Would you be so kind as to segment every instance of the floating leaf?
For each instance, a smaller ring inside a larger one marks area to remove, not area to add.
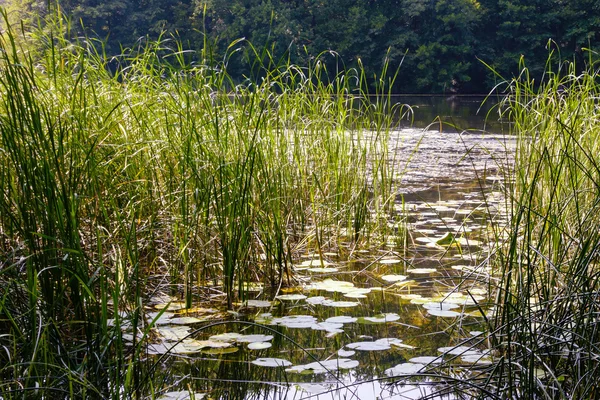
[[[417,374],[424,371],[427,367],[425,365],[417,363],[412,363],[408,362],[406,363],[399,364],[394,367],[385,370],[385,374],[391,377],[396,376]]]
[[[348,323],[353,323],[357,321],[357,317],[345,316],[337,316],[335,317],[331,317],[327,319],[326,318],[326,322],[333,323],[345,324]]]
[[[362,323],[370,323],[377,324],[397,321],[397,320],[401,319],[399,315],[394,313],[389,313],[385,314],[381,314],[373,317],[363,317],[358,319],[357,322]]]
[[[349,369],[356,368],[360,363],[356,360],[344,358],[339,359],[332,359],[324,361],[319,362],[315,362],[303,365],[299,365],[291,367],[286,369],[286,372],[307,373],[311,373],[316,374],[325,373],[342,369]]]
[[[377,263],[387,265],[396,264],[402,262],[402,260],[397,258],[389,258],[385,259],[381,259],[377,261],[379,262]]]
[[[284,301],[292,301],[303,300],[307,298],[307,296],[302,294],[289,294],[285,295],[282,295],[276,296],[276,299]]]
[[[355,307],[359,305],[361,303],[356,302],[346,301],[337,301],[327,300],[322,303],[321,304],[325,306],[339,308],[344,308]]]
[[[210,336],[209,338],[210,340],[226,342],[232,342],[236,341],[239,337],[243,336],[242,334],[234,332],[227,332],[229,333],[224,333],[216,335]]]
[[[431,268],[412,268],[414,269],[409,269],[408,268],[407,273],[414,274],[430,274],[438,272],[437,269]]]
[[[272,303],[270,301],[262,300],[249,300],[244,304],[248,307],[265,308],[271,307]]]
[[[308,268],[307,271],[315,273],[320,273],[324,274],[329,273],[333,273],[338,272],[338,268],[333,268],[321,267],[319,268],[315,267],[313,268]]]
[[[327,299],[323,296],[314,296],[312,297],[308,297],[306,300],[307,303],[314,305],[318,305],[323,303]]]
[[[425,356],[421,356],[419,357],[415,357],[410,359],[409,362],[413,363],[424,364],[441,364],[443,361],[441,357]]]
[[[485,356],[481,354],[473,354],[469,355],[465,355],[461,357],[462,361],[467,363],[482,364],[492,364],[492,360],[488,357],[490,356]]]
[[[287,367],[292,365],[293,364],[289,361],[284,359],[276,358],[259,358],[250,362],[252,363],[252,364],[265,367]]]
[[[310,328],[317,322],[316,318],[312,316],[300,315],[293,315],[291,316],[287,316],[279,318],[275,318],[271,321],[275,324],[289,328]]]
[[[323,322],[322,322],[311,325],[311,329],[315,330],[319,330],[326,331],[330,333],[342,333],[343,331],[343,324],[337,323]]]
[[[219,355],[236,353],[239,350],[238,347],[228,347],[226,348],[214,348],[204,349],[203,348],[202,353],[214,355]]]
[[[350,357],[356,354],[356,352],[351,350],[347,351],[348,350],[339,349],[337,353],[340,357]]]
[[[184,309],[186,308],[186,303],[184,302],[173,301],[169,303],[164,303],[156,304],[153,308],[160,310],[166,309],[168,311],[172,311]]]
[[[272,344],[269,342],[251,342],[253,343],[249,343],[247,347],[251,350],[259,350],[266,349],[272,347]]]
[[[186,391],[172,391],[164,394],[157,398],[157,400],[190,400],[192,399],[197,400],[201,400],[207,395],[203,393],[197,393]]]
[[[442,347],[437,350],[440,352],[446,354],[457,355],[461,356],[470,355],[481,355],[482,353],[478,350],[470,347],[462,346],[456,346],[454,347]]]
[[[322,290],[330,292],[334,292],[345,293],[349,292],[355,289],[353,283],[344,281],[337,281],[330,279],[325,280],[320,282],[314,282],[306,287],[309,290]]]
[[[255,334],[251,335],[240,335],[235,341],[239,343],[246,343],[263,342],[267,342],[272,340],[274,336],[270,335]]]
[[[178,341],[184,339],[188,336],[190,332],[190,328],[183,326],[161,326],[156,329],[156,332],[166,340],[169,341]]]
[[[407,277],[403,275],[384,275],[380,277],[383,280],[391,283],[403,281],[407,279]]]
[[[425,303],[424,302],[423,307],[430,310],[439,310],[443,311],[455,309],[460,307],[459,305],[454,303],[448,302],[428,302],[430,303]]]
[[[160,324],[168,324],[183,325],[187,325],[206,321],[206,319],[201,319],[193,317],[176,317],[170,319],[164,320],[160,320]],[[156,321],[156,325],[159,325],[159,321]]]
[[[349,348],[354,350],[365,351],[379,351],[390,350],[391,346],[389,343],[373,341],[366,341],[362,342],[357,342],[344,345]]]

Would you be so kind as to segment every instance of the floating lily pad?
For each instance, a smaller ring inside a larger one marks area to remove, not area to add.
[[[381,259],[377,262],[380,264],[389,265],[400,263],[402,262],[402,260],[398,258],[387,258],[385,259]]]
[[[173,318],[164,320],[156,321],[156,325],[165,324],[186,325],[202,322],[206,321],[205,319],[201,319],[193,317],[177,317]]]
[[[272,302],[264,300],[249,300],[244,304],[248,307],[265,308],[271,307],[272,303]]]
[[[320,282],[314,282],[306,287],[309,290],[322,290],[330,292],[334,292],[345,293],[349,292],[355,289],[354,284],[350,282],[342,281],[337,281],[330,279],[325,280]]]
[[[447,310],[427,309],[427,313],[433,316],[449,318],[454,318],[459,316],[463,314],[455,311]]]
[[[174,311],[184,309],[186,308],[186,303],[184,302],[173,301],[169,303],[162,303],[154,305],[154,308],[160,310],[166,309],[168,311]]]
[[[349,323],[353,323],[357,321],[357,317],[345,316],[337,316],[335,317],[331,317],[327,319],[326,318],[326,322],[333,323],[345,324]]]
[[[424,364],[441,364],[443,361],[441,357],[425,356],[421,356],[419,357],[415,357],[410,359],[409,362],[413,363]]]
[[[372,289],[370,288],[355,288],[352,290],[344,293],[344,297],[353,298],[366,298],[366,294],[370,293]]]
[[[317,323],[317,319],[313,316],[301,315],[294,315],[290,316],[287,316],[279,318],[275,318],[271,321],[275,324],[289,328],[310,328]]]
[[[266,349],[272,347],[272,344],[269,342],[250,342],[247,347],[251,350],[259,350]]]
[[[477,364],[492,364],[492,360],[489,356],[485,356],[481,354],[473,354],[469,355],[464,355],[460,357],[463,362]]]
[[[438,272],[438,270],[434,268],[413,268],[407,270],[407,273],[414,274],[421,274],[425,275],[434,273]]]
[[[224,333],[216,335],[210,336],[210,340],[226,342],[232,342],[236,341],[239,337],[243,336],[242,334],[235,332],[226,332],[228,333]]]
[[[314,267],[312,268],[308,268],[307,271],[315,273],[322,273],[320,274],[333,273],[338,272],[338,268],[330,267]]]
[[[309,373],[316,374],[325,373],[342,369],[349,369],[356,368],[360,363],[356,360],[344,358],[339,359],[332,359],[324,361],[319,362],[315,362],[303,365],[299,365],[291,367],[286,369],[286,372],[305,373]]]
[[[323,303],[327,299],[323,296],[314,296],[312,297],[308,297],[306,300],[307,303],[314,305],[318,305]]]
[[[394,367],[385,370],[385,374],[391,377],[396,376],[417,374],[424,371],[427,367],[423,364],[415,363],[408,362],[406,363],[399,364]]]
[[[349,348],[354,350],[365,351],[383,351],[391,349],[391,344],[383,342],[373,341],[365,341],[361,342],[357,342],[344,345]]]
[[[250,362],[252,363],[252,364],[265,367],[288,367],[292,365],[293,364],[289,361],[284,359],[276,358],[259,358]]]
[[[274,336],[270,335],[255,334],[251,335],[240,335],[235,341],[239,343],[246,343],[263,342],[267,342],[272,340]]]
[[[372,317],[363,317],[358,319],[357,322],[362,323],[369,323],[376,324],[392,322],[397,321],[401,318],[400,317],[399,315],[395,313],[385,313],[387,314],[382,314]]]
[[[206,394],[204,393],[192,393],[188,391],[172,391],[164,394],[157,398],[157,400],[192,400],[190,399],[199,400],[205,398]]]
[[[282,295],[276,296],[276,299],[284,301],[292,301],[303,300],[307,298],[307,296],[302,294],[289,294],[285,295]]]
[[[355,307],[359,305],[361,303],[356,302],[346,301],[337,301],[327,300],[322,303],[321,304],[325,306],[339,308],[346,308]]]
[[[190,332],[190,328],[183,326],[161,326],[156,329],[156,332],[167,341],[178,341],[184,339],[188,336]]]
[[[347,350],[341,349],[336,353],[341,357],[350,357],[356,354],[356,352],[352,350]]]
[[[311,325],[311,329],[315,330],[319,330],[326,331],[330,333],[342,333],[343,331],[343,324],[337,323],[323,322],[322,322]]]
[[[236,353],[239,349],[238,347],[228,347],[226,348],[212,348],[204,349],[203,348],[202,353],[214,355],[219,355]]]
[[[381,279],[387,282],[389,282],[391,283],[403,281],[407,279],[407,276],[401,275],[395,275],[391,274],[393,275],[385,275],[381,276]]]
[[[310,259],[312,260],[308,260],[304,261],[296,266],[298,268],[323,267],[326,267],[332,265],[334,265],[333,264],[325,260],[315,259]]]
[[[460,307],[459,305],[454,303],[448,302],[428,302],[430,303],[425,303],[424,302],[423,307],[430,310],[439,310],[443,311],[455,309]]]
[[[440,352],[446,354],[457,355],[461,356],[472,355],[480,355],[481,357],[482,353],[478,350],[470,347],[462,346],[458,346],[454,347],[442,347],[437,350]]]

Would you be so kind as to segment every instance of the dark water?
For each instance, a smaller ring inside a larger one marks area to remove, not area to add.
[[[460,132],[464,130],[483,130],[494,133],[503,133],[507,126],[499,121],[498,102],[502,99],[497,96],[461,96],[456,95],[450,96],[412,95],[408,96],[392,96],[392,101],[410,106],[412,113],[405,116],[400,122],[400,128],[425,128],[447,132]]]

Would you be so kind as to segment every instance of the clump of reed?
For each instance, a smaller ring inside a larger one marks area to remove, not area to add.
[[[507,239],[495,258],[500,269],[496,314],[491,327],[490,339],[497,361],[492,369],[486,384],[494,387],[500,398],[530,398],[565,399],[594,398],[598,396],[597,383],[600,379],[600,333],[598,322],[600,307],[600,142],[599,84],[598,66],[591,57],[586,70],[578,74],[575,63],[565,62],[555,66],[550,62],[542,82],[533,82],[524,64],[520,76],[511,82],[509,95],[504,105],[518,141],[514,171],[509,175],[512,179],[506,190],[511,212]]]
[[[62,17],[45,20],[43,29],[31,30],[26,37],[9,26],[0,36],[0,297],[0,396],[6,399],[27,396],[122,398],[149,392],[152,379],[144,379],[144,341],[152,327],[144,316],[144,300],[159,280],[191,304],[202,287],[221,287],[228,306],[245,297],[245,283],[254,280],[276,288],[292,279],[291,260],[299,252],[319,252],[347,240],[363,244],[377,235],[378,226],[369,215],[386,213],[395,193],[387,146],[393,111],[388,97],[373,104],[368,100],[369,81],[362,71],[328,72],[322,57],[336,57],[327,52],[305,68],[276,59],[266,50],[258,50],[240,40],[232,43],[224,57],[216,59],[208,42],[203,51],[193,55],[172,40],[140,41],[140,46],[111,59],[103,53],[101,44],[89,38],[72,38],[68,23]],[[227,73],[227,64],[242,44],[256,60],[258,78],[235,83]],[[396,78],[385,71],[374,82],[377,94],[385,93]],[[125,339],[122,328],[127,325],[133,334]]]

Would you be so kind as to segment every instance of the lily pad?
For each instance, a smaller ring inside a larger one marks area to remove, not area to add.
[[[356,354],[356,352],[352,350],[347,350],[341,349],[336,353],[341,357],[350,357]]]
[[[248,344],[247,348],[251,350],[259,350],[266,349],[272,347],[272,344],[269,342],[252,342]]]
[[[156,332],[167,341],[177,341],[185,339],[190,333],[190,328],[183,326],[161,326],[156,329]]]
[[[427,312],[430,315],[440,317],[449,318],[453,318],[458,317],[462,315],[463,314],[455,311],[448,310],[428,309]]]
[[[284,301],[292,301],[303,300],[307,298],[307,296],[302,294],[289,294],[285,295],[282,295],[276,296],[276,299]]]
[[[252,363],[252,364],[265,367],[273,367],[271,368],[280,367],[288,367],[292,365],[293,364],[289,361],[284,359],[276,358],[259,358],[250,362]]]
[[[424,364],[441,364],[443,361],[441,357],[427,356],[422,356],[418,357],[410,358],[409,362],[413,363]]]
[[[286,372],[307,373],[311,373],[316,374],[325,373],[342,369],[349,369],[356,368],[360,363],[356,360],[344,358],[339,359],[332,359],[324,361],[319,362],[315,362],[303,365],[299,365],[291,367],[286,369]]]
[[[361,342],[358,342],[347,344],[344,346],[354,350],[365,351],[383,351],[391,349],[391,344],[385,342],[371,341],[365,341]]]
[[[393,283],[403,281],[407,279],[407,276],[401,275],[396,275],[390,274],[392,275],[385,275],[381,276],[381,279],[387,282]]]
[[[323,303],[327,299],[323,296],[314,296],[312,297],[308,297],[306,300],[307,303],[314,305],[318,305]]]
[[[434,273],[438,272],[438,270],[433,268],[412,268],[414,269],[409,269],[408,268],[407,273],[414,274],[420,274],[425,275]]]
[[[317,322],[316,318],[312,316],[302,315],[294,315],[290,316],[287,316],[279,318],[275,318],[271,321],[275,324],[289,328],[310,328]]]
[[[362,323],[369,323],[376,324],[392,322],[397,321],[401,318],[400,317],[399,315],[395,313],[385,313],[387,314],[382,314],[372,317],[363,317],[358,319],[357,322]]]
[[[446,354],[456,355],[460,356],[473,355],[477,355],[481,356],[483,354],[478,350],[470,347],[464,346],[457,346],[453,347],[442,347],[437,350],[440,352]]]
[[[357,321],[357,317],[345,316],[337,316],[333,317],[327,318],[325,322],[332,323],[337,323],[342,324],[353,323]]]
[[[156,399],[159,400],[189,400],[193,399],[195,400],[199,400],[203,399],[206,395],[205,393],[191,393],[188,391],[170,391],[172,392],[165,393]]]
[[[427,367],[423,364],[415,363],[408,362],[406,363],[399,364],[394,367],[385,370],[385,374],[391,377],[396,376],[417,374],[424,371]]]
[[[333,273],[338,272],[338,268],[330,267],[314,267],[312,268],[308,268],[307,271],[315,273],[322,273],[320,274]]]
[[[322,303],[321,304],[325,306],[339,308],[346,308],[355,307],[359,305],[361,303],[349,301],[337,301],[327,300]]]
[[[272,302],[264,300],[249,300],[244,304],[248,307],[265,308],[271,307],[272,303]]]
[[[402,262],[402,260],[398,258],[387,258],[385,259],[381,259],[377,262],[380,264],[389,265],[400,263]]]

